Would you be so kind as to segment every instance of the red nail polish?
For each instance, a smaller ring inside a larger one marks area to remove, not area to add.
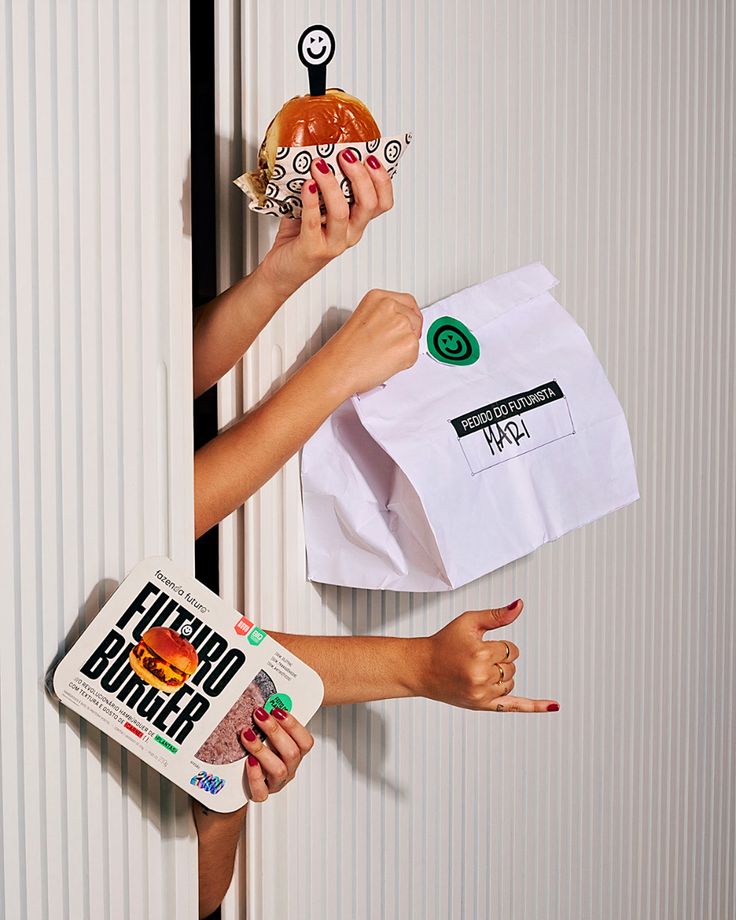
[[[509,611],[513,611],[517,607],[519,603],[519,599],[516,599],[506,607]]]
[[[283,710],[279,708],[273,708],[271,714],[280,721],[284,721],[287,717],[287,713]]]
[[[379,160],[373,155],[370,155],[366,161],[371,168],[375,169],[379,169],[381,165]]]
[[[315,182],[311,182],[310,184],[309,182],[308,188],[309,192],[313,194],[313,193],[317,192],[317,185]]]
[[[253,767],[258,766],[259,762],[256,757],[252,755],[248,755],[248,758],[247,758],[249,766]]]
[[[248,729],[243,732],[243,736],[250,742],[255,742],[258,738],[252,729]]]
[[[358,160],[355,154],[349,147],[348,149],[344,150],[341,155],[344,160],[349,163],[354,163]]]
[[[329,167],[324,159],[318,159],[316,162],[317,169],[324,174],[327,174],[329,171]]]
[[[266,721],[269,717],[268,713],[261,707],[259,707],[254,710],[254,714],[256,718],[260,721]]]
[[[552,703],[548,705],[547,710],[548,712],[559,711],[560,708],[558,703]]]

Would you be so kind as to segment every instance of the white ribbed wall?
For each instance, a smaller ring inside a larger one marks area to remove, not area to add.
[[[43,675],[66,639],[73,640],[109,596],[116,582],[145,555],[167,553],[192,566],[191,279],[188,207],[189,101],[189,5],[163,0],[118,3],[113,0],[9,0],[0,5],[0,483],[4,655],[0,673],[0,862],[0,916],[12,920],[196,917],[196,851],[186,796],[44,694]]]
[[[313,349],[308,343],[329,306],[352,308],[371,285],[412,291],[422,303],[532,260],[541,259],[563,282],[556,294],[590,336],[629,416],[643,497],[640,502],[454,594],[415,596],[320,588],[306,583],[297,460],[223,527],[223,587],[265,625],[297,632],[424,634],[463,610],[525,598],[527,610],[508,634],[522,647],[517,690],[561,699],[560,714],[540,717],[477,715],[420,700],[327,710],[312,723],[319,742],[294,784],[250,821],[248,863],[225,907],[234,919],[248,889],[251,920],[366,920],[406,918],[425,920],[729,920],[736,915],[734,756],[734,343],[734,72],[736,11],[730,0],[441,2],[219,2],[218,6],[219,240],[222,288],[267,250],[277,222],[248,215],[231,179],[253,163],[262,132],[281,102],[308,86],[294,46],[305,25],[324,21],[338,37],[329,79],[366,100],[387,132],[414,130],[416,140],[398,172],[395,210],[372,227],[364,240],[295,296],[251,350],[242,373],[222,389],[222,419],[261,397],[281,374]]]

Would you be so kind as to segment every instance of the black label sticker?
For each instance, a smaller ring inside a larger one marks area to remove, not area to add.
[[[451,421],[459,438],[466,436],[493,423],[518,415],[536,408],[541,405],[564,398],[564,394],[556,381],[551,381],[535,388],[494,402],[472,411]]]
[[[574,433],[574,428],[566,397],[558,383],[553,380],[531,389],[488,404],[450,420],[473,474]]]

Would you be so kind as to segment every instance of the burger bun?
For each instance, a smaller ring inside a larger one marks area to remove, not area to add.
[[[140,640],[145,643],[149,649],[162,659],[190,676],[194,673],[198,665],[198,654],[190,642],[174,630],[164,627],[154,627],[144,632]]]

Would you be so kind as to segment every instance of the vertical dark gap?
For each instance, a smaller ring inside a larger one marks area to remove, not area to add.
[[[191,209],[193,309],[209,301],[217,294],[216,257],[215,162],[215,25],[213,0],[190,0],[191,145]],[[195,542],[195,573],[197,578],[215,592],[219,592],[219,549],[218,528],[214,527]],[[217,387],[213,387],[194,401],[194,435],[195,451],[217,434]]]
[[[214,0],[190,0],[191,162],[192,299],[194,311],[217,295],[215,180],[215,27]],[[215,593],[219,593],[219,529],[215,527],[195,542],[195,576]],[[213,387],[193,402],[195,451],[217,434],[217,386]],[[206,920],[222,920],[219,907]]]

